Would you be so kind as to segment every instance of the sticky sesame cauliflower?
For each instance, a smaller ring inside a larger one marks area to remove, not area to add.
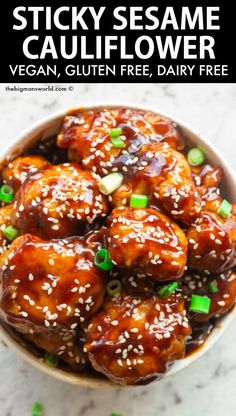
[[[107,211],[107,205],[104,197],[99,191],[97,178],[92,173],[82,170],[78,164],[65,163],[60,165],[46,167],[28,178],[23,184],[17,194],[12,215],[12,223],[23,233],[29,232],[44,238],[61,238],[73,235],[79,234],[90,227],[99,218],[106,215]]]
[[[0,187],[0,320],[10,335],[47,364],[86,379],[109,379],[112,383],[123,385],[145,384],[161,377],[179,359],[183,359],[203,344],[222,316],[228,313],[235,305],[236,293],[236,207],[222,185],[223,169],[210,163],[202,147],[190,147],[190,142],[176,123],[167,117],[145,110],[116,106],[107,108],[74,109],[66,115],[56,136],[47,138],[43,135],[16,155],[9,154],[1,164]]]

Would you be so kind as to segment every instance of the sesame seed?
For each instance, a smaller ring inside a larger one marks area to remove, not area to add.
[[[224,307],[225,305],[225,301],[219,301],[217,302],[219,306]]]
[[[120,367],[123,367],[123,363],[121,359],[118,359],[117,362]]]
[[[133,328],[129,331],[133,333],[138,333],[139,331],[139,329],[137,328]]]

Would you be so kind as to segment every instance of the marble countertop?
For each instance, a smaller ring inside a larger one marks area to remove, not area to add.
[[[30,416],[32,403],[37,400],[44,404],[46,416],[110,416],[111,412],[121,413],[125,416],[170,416],[174,415],[191,416],[218,416],[235,414],[236,404],[236,362],[235,358],[236,320],[217,344],[208,353],[182,372],[171,377],[148,386],[127,389],[117,388],[107,391],[84,389],[52,379],[30,367],[6,347],[0,344],[0,416]],[[0,103],[1,125],[0,149],[31,123],[44,116],[62,108],[105,101],[124,102],[132,102],[136,104],[144,104],[174,115],[189,123],[212,141],[236,170],[236,141],[235,132],[236,110],[236,85],[208,84],[183,85],[179,84],[123,84],[119,85],[91,84],[71,84],[67,91],[7,92],[4,85],[0,85]],[[57,87],[65,87],[58,84]]]

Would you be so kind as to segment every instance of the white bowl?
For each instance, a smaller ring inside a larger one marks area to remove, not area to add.
[[[86,387],[97,388],[112,387],[116,386],[107,379],[103,377],[86,374],[77,374],[59,369],[55,369],[50,367],[28,350],[13,334],[12,330],[6,325],[0,325],[0,339],[27,362],[47,374],[64,381],[81,386]],[[28,146],[40,139],[43,140],[56,134],[59,132],[64,116],[68,113],[68,109],[43,119],[33,125],[28,129],[24,131],[14,140],[13,144],[2,152],[0,164],[5,160],[7,156],[15,157],[19,154]],[[212,145],[196,131],[181,121],[167,114],[161,113],[158,108],[157,112],[170,118],[178,124],[182,129],[184,135],[190,144],[202,147],[211,163],[220,165],[224,171],[223,187],[226,195],[231,201],[236,202],[236,178],[234,173],[227,163]],[[185,358],[174,363],[163,377],[168,377],[185,368],[204,354],[214,345],[229,325],[236,313],[236,307],[233,307],[229,313],[222,317],[220,321],[214,328],[201,348],[197,349],[196,351]],[[145,110],[156,111],[153,109],[131,105],[116,105],[100,104],[96,106],[86,106],[86,108],[94,109],[100,107],[112,108],[119,107],[137,108]]]

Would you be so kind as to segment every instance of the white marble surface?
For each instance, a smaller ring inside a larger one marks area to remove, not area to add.
[[[27,366],[23,361],[2,345],[0,347],[0,416],[30,416],[32,403],[37,400],[45,405],[45,416],[110,416],[112,411],[120,412],[125,416],[170,416],[174,415],[191,416],[226,416],[235,414],[236,402],[236,361],[235,357],[236,323],[235,321],[215,347],[190,367],[169,379],[143,387],[102,391],[84,389],[68,385],[50,378]],[[133,102],[137,104],[143,103],[173,114],[194,126],[214,143],[236,170],[236,136],[235,132],[236,114],[236,85],[201,85],[161,84],[105,85],[73,84],[74,91],[63,92],[6,92],[4,84],[0,88],[0,105],[1,125],[0,148],[32,122],[58,109],[96,101]]]

